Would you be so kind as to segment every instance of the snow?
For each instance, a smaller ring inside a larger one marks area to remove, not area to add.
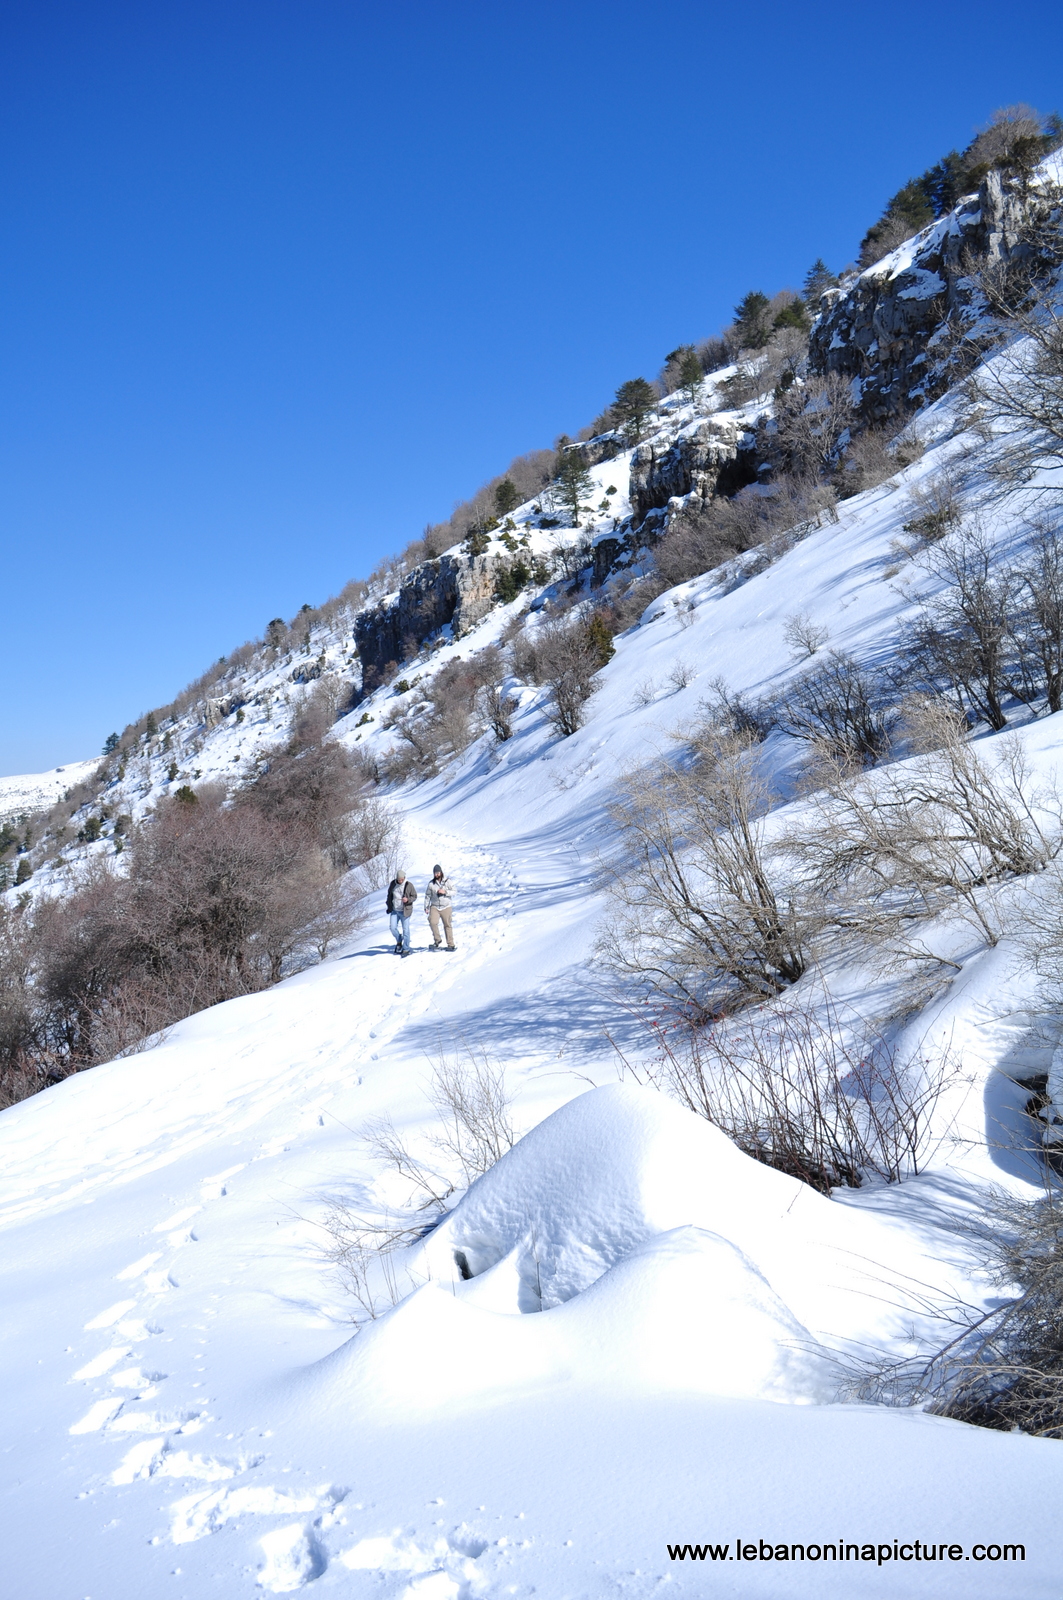
[[[841,1368],[869,1347],[905,1355],[934,1336],[933,1308],[991,1296],[960,1224],[988,1184],[1037,1193],[1014,1063],[1051,1058],[1058,1039],[1041,1040],[1037,985],[1017,942],[988,949],[959,921],[941,932],[961,971],[925,998],[904,1037],[955,1052],[963,1067],[942,1107],[933,1158],[922,1177],[826,1197],[745,1157],[703,1120],[620,1072],[614,1039],[631,1059],[648,1048],[634,1007],[612,992],[592,953],[604,913],[600,865],[617,851],[607,809],[620,775],[665,756],[718,675],[742,693],[775,690],[799,670],[782,633],[796,611],[828,629],[831,644],[872,665],[890,660],[899,627],[938,580],[897,548],[915,485],[964,450],[974,495],[986,446],[961,436],[948,399],[918,419],[927,454],[756,573],[745,558],[660,596],[617,644],[580,732],[559,742],[545,721],[541,691],[523,691],[513,738],[498,749],[478,740],[454,767],[401,795],[408,869],[418,885],[437,859],[456,885],[456,955],[432,954],[418,914],[411,960],[394,958],[378,894],[367,930],[325,964],[180,1023],[157,1047],[93,1070],[0,1114],[0,1266],[6,1376],[4,1589],[12,1594],[146,1600],[300,1592],[452,1600],[508,1595],[706,1595],[1056,1596],[1059,1564],[1048,1509],[1063,1490],[1061,1445],[839,1399]],[[505,1067],[523,1138],[462,1195],[435,1229],[376,1269],[377,1318],[366,1322],[328,1256],[327,1208],[381,1209],[401,1203],[363,1137],[382,1116],[421,1149],[435,1126],[428,1088],[434,1059],[480,1048]],[[734,1540],[1024,1542],[1026,1562],[853,1563],[729,1561],[725,1574],[668,1558],[668,1543]],[[229,717],[181,755],[182,771],[231,772],[284,727],[249,697],[243,725]],[[897,980],[854,958],[823,978],[866,1017],[889,1010]],[[1038,782],[1060,773],[1063,724],[1057,715],[1018,728]],[[425,675],[495,638],[519,601],[410,666]],[[338,737],[382,750],[388,689],[338,724]],[[129,804],[144,809],[166,791],[165,760],[154,752],[123,779]],[[791,820],[800,815],[793,744],[775,735],[766,747]],[[1001,548],[1020,536],[1024,505],[997,497],[981,514]],[[267,664],[243,692],[280,696],[292,663]],[[626,511],[627,460],[593,469]],[[693,413],[671,397],[661,437],[690,424]],[[340,633],[312,642],[342,660]]]
[[[61,766],[43,773],[0,778],[0,823],[25,814],[33,814],[47,809],[57,801],[70,789],[89,778],[100,764],[97,759]]]

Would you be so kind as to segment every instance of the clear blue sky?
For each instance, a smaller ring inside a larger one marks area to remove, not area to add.
[[[1061,106],[1058,6],[1031,0],[1014,12],[976,3],[738,6],[705,0],[364,4],[311,0],[9,1],[0,14],[3,243],[0,259],[0,524],[5,562],[0,772],[31,771],[96,753],[107,733],[160,702],[271,619],[323,599],[421,531],[511,459],[591,420],[625,378],[656,373],[665,351],[718,329],[746,289],[797,285],[817,254],[841,267],[892,190],[970,134],[1001,103]]]

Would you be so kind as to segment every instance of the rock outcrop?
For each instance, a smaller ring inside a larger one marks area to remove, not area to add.
[[[633,455],[631,465],[630,496],[633,518],[640,522],[649,512],[666,506],[672,498],[695,494],[702,499],[709,499],[715,494],[732,494],[751,478],[741,458],[749,453],[743,449],[744,435],[733,419],[711,416],[686,430],[666,446],[651,440],[637,447]]]
[[[850,286],[826,291],[810,341],[809,366],[813,373],[835,372],[860,381],[860,411],[865,421],[880,421],[935,399],[954,383],[980,351],[976,325],[985,309],[976,274],[986,268],[1025,265],[1036,275],[1056,265],[1047,224],[1057,200],[1049,180],[1030,188],[993,170],[976,194],[863,272]]]
[[[448,625],[456,639],[469,630],[494,607],[497,560],[491,555],[447,554],[418,566],[404,577],[396,597],[359,613],[354,623],[354,636],[362,670],[362,693],[367,693],[379,683],[388,667],[397,665],[415,653],[424,640]]]

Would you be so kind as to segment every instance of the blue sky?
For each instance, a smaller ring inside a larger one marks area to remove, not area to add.
[[[1013,15],[978,3],[888,6],[578,3],[365,5],[316,0],[182,0],[181,5],[13,0],[0,13],[3,246],[0,252],[0,524],[5,561],[0,772],[31,771],[96,753],[105,738],[278,616],[323,599],[448,512],[513,456],[588,423],[627,377],[655,374],[669,348],[716,331],[746,290],[798,285],[814,257],[845,265],[890,192],[970,134],[1001,103],[1061,106],[1058,9],[1033,0]]]

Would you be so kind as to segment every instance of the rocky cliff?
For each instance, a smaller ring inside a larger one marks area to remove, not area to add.
[[[753,477],[752,459],[744,446],[751,442],[731,418],[708,417],[687,429],[671,442],[651,440],[639,446],[632,455],[630,497],[634,521],[639,522],[651,511],[666,506],[673,497],[695,494],[702,499],[709,499],[715,494],[733,494]]]
[[[418,566],[404,578],[396,596],[360,613],[354,621],[354,636],[362,671],[362,694],[370,692],[386,674],[387,668],[397,665],[415,653],[426,638],[449,625],[455,638],[466,632],[491,610],[495,602],[496,559],[492,556],[449,553]]]
[[[809,367],[816,374],[835,372],[860,381],[860,409],[866,421],[882,420],[939,397],[981,353],[978,325],[986,309],[978,275],[988,269],[1023,269],[1035,278],[1059,264],[1052,223],[1058,219],[1059,192],[1049,175],[1030,185],[992,171],[976,193],[846,285],[826,292],[810,341]]]

